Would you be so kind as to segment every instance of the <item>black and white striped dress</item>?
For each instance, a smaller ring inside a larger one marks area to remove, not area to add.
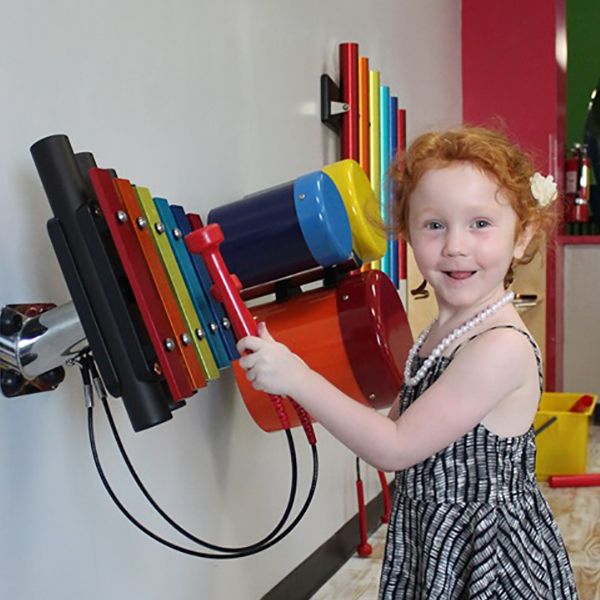
[[[571,565],[556,523],[535,479],[535,436],[532,428],[521,436],[503,438],[496,435],[480,424],[461,438],[425,461],[397,473],[392,513],[388,529],[379,594],[379,600],[421,599],[425,600],[492,599],[504,600],[527,599],[577,599]],[[400,414],[440,376],[450,363],[456,351],[449,357],[439,357],[423,380],[415,386],[402,388]],[[534,347],[541,377],[541,361],[539,349],[528,333],[508,325],[526,335]],[[415,371],[424,359],[415,356]]]

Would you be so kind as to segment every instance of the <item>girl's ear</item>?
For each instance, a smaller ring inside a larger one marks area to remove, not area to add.
[[[528,225],[521,233],[518,238],[515,245],[513,253],[513,257],[518,260],[522,258],[529,244],[533,238],[536,232],[536,230],[532,225]]]

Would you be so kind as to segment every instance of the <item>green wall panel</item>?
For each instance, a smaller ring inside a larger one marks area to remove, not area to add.
[[[600,78],[600,0],[567,0],[567,29],[568,47],[567,82],[567,151],[574,142],[581,142],[583,138],[583,128],[591,92],[596,86]]]

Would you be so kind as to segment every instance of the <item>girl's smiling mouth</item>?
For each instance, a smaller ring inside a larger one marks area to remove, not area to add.
[[[467,279],[476,273],[476,271],[443,271],[445,275],[446,275],[453,279],[458,280],[462,280]]]

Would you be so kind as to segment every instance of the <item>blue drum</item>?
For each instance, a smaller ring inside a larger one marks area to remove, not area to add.
[[[352,235],[349,220],[342,197],[332,179],[324,172],[318,171],[300,177],[290,182],[247,196],[240,200],[211,210],[208,214],[207,223],[219,223],[223,231],[225,239],[220,248],[228,269],[238,277],[245,288],[283,278],[319,266],[326,267],[344,262],[352,257]]]

